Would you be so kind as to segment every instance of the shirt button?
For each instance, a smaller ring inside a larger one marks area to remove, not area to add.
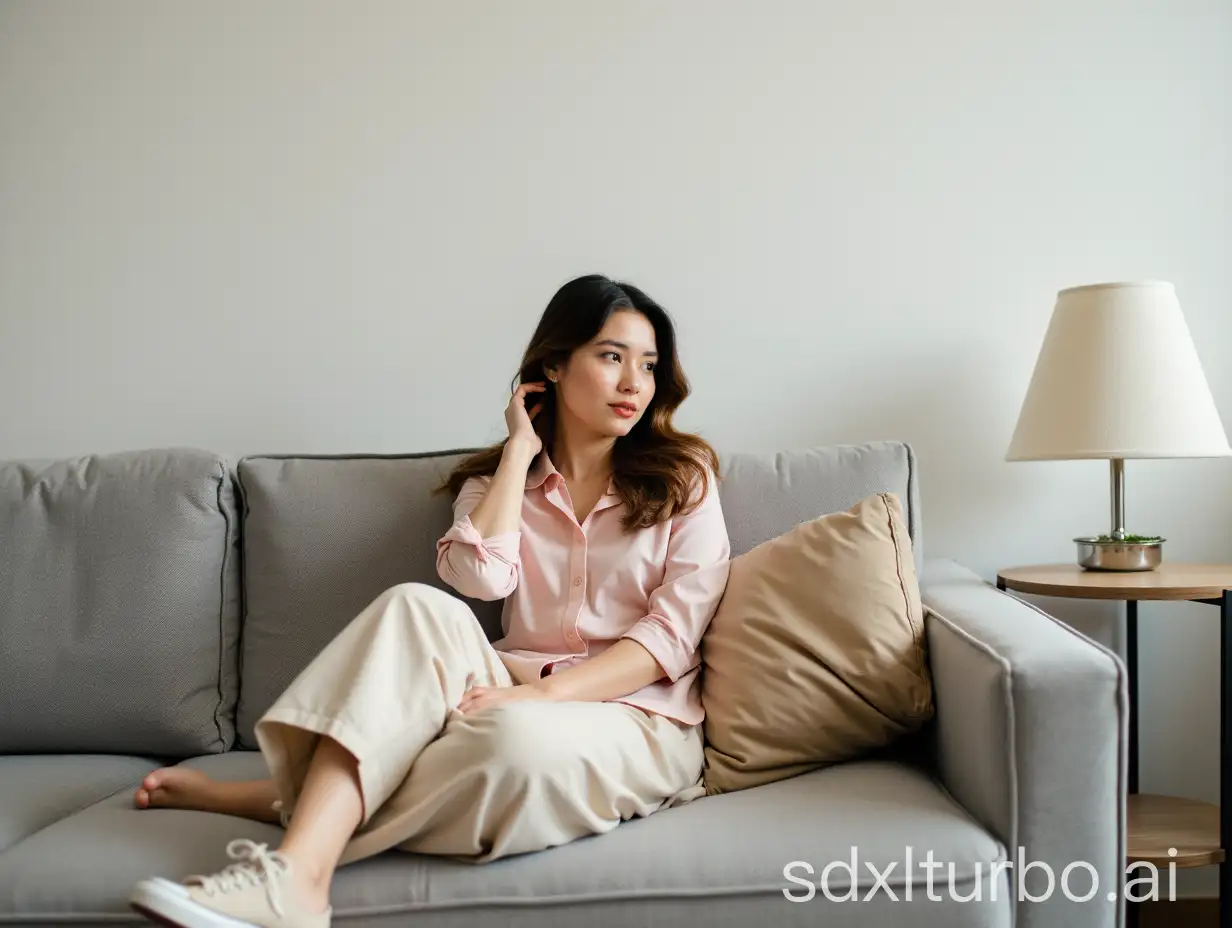
[[[582,578],[580,577],[576,577],[573,584],[576,588],[582,584]]]

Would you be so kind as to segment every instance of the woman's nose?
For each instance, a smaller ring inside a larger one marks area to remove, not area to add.
[[[623,393],[634,394],[640,392],[642,385],[642,372],[635,370],[626,370],[623,374],[620,388]]]

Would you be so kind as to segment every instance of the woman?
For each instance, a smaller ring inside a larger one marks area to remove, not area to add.
[[[669,315],[639,289],[596,275],[571,280],[550,301],[529,344],[505,415],[508,439],[461,462],[442,489],[456,493],[453,525],[437,544],[437,572],[460,595],[503,600],[503,638],[490,645],[472,611],[458,598],[423,584],[405,583],[384,592],[365,608],[298,677],[258,722],[255,735],[272,776],[262,782],[222,783],[180,766],[154,771],[136,793],[137,806],[195,808],[284,823],[287,831],[277,851],[243,839],[226,848],[236,862],[213,876],[144,881],[133,891],[132,907],[159,922],[180,926],[327,927],[330,883],[336,867],[394,848],[479,862],[555,846],[701,795],[702,741],[698,645],[726,586],[730,548],[718,494],[718,459],[703,439],[674,430],[671,416],[689,393]]]

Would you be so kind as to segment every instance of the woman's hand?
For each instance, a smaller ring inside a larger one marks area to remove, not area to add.
[[[544,701],[551,699],[548,693],[543,689],[532,684],[521,684],[508,687],[473,687],[463,696],[457,708],[464,714],[474,713],[510,702],[531,700]]]
[[[509,433],[509,443],[523,444],[532,455],[538,454],[542,447],[542,441],[534,429],[533,421],[542,408],[541,404],[528,412],[526,406],[526,399],[529,392],[544,392],[547,386],[541,382],[528,382],[520,385],[515,391],[505,411],[505,418]]]

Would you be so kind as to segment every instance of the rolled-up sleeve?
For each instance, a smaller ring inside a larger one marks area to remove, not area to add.
[[[636,622],[622,637],[635,640],[651,652],[672,683],[699,663],[699,645],[725,591],[730,565],[730,542],[720,502],[715,475],[709,474],[705,499],[690,513],[673,520],[663,583],[650,595],[647,614]]]
[[[454,524],[437,542],[437,571],[441,579],[463,595],[479,600],[496,600],[509,596],[517,586],[520,573],[520,531],[482,537],[468,516],[486,493],[490,480],[486,477],[471,477],[464,483],[454,504]]]

